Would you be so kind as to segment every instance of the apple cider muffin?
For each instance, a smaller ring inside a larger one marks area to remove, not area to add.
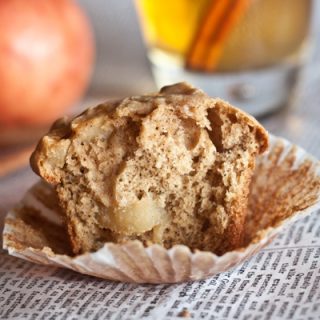
[[[55,189],[65,218],[74,254],[97,250],[106,242],[121,243],[135,238],[146,244],[157,243],[167,248],[177,244],[183,244],[193,249],[207,250],[220,254],[241,246],[248,199],[249,186],[255,163],[255,157],[268,148],[268,136],[266,130],[254,119],[242,111],[233,107],[223,100],[211,98],[201,91],[185,83],[179,83],[161,89],[159,93],[132,97],[119,101],[108,102],[89,109],[73,119],[60,119],[52,127],[49,133],[42,138],[31,158],[32,169]]]

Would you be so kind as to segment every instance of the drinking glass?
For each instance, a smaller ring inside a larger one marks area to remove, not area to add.
[[[218,96],[256,116],[269,112],[287,103],[296,83],[298,72],[305,60],[307,51],[309,25],[312,8],[312,0],[136,0],[137,7],[155,81],[159,87],[181,81],[187,81],[205,91],[212,96]]]

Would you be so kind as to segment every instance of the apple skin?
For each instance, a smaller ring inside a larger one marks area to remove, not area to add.
[[[62,114],[82,97],[88,85],[92,71],[95,49],[93,35],[87,18],[76,2],[71,0],[0,0],[0,125],[43,125],[51,122]]]

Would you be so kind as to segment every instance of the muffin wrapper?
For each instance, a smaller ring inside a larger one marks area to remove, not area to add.
[[[40,264],[56,266],[68,268],[81,273],[116,281],[142,283],[175,283],[192,280],[200,280],[227,270],[249,258],[267,245],[280,232],[290,223],[320,208],[320,163],[302,149],[283,139],[271,136],[269,152],[258,158],[249,196],[248,218],[246,224],[246,233],[247,244],[242,248],[218,256],[211,252],[199,251],[192,251],[184,245],[176,245],[168,250],[156,244],[146,247],[139,241],[130,241],[123,244],[107,243],[98,251],[81,255],[74,257],[68,254],[68,240],[62,217],[57,205],[47,203],[47,199],[54,194],[50,187],[42,182],[38,183],[27,192],[23,200],[7,214],[3,235],[3,246],[11,255]],[[34,214],[42,217],[40,223],[35,224]]]

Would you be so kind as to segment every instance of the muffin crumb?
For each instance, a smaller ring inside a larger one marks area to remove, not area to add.
[[[178,317],[187,318],[191,318],[191,314],[187,308],[184,308],[183,310],[179,312]]]
[[[121,243],[136,239],[145,244],[156,243],[168,248],[182,243],[192,249],[211,251],[220,254],[241,246],[243,238],[249,188],[256,156],[266,150],[268,143],[267,133],[259,123],[248,115],[220,99],[212,99],[200,90],[184,83],[161,88],[160,93],[127,98],[120,101],[108,102],[87,110],[73,119],[56,122],[48,134],[42,138],[31,160],[32,167],[42,178],[54,186],[65,217],[74,254],[97,250],[106,242]]]

